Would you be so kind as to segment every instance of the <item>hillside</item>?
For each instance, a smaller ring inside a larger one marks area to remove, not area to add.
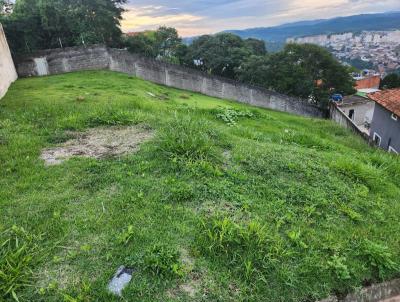
[[[19,79],[0,102],[0,298],[13,302],[12,292],[22,301],[122,301],[107,292],[107,284],[119,266],[125,265],[133,270],[133,278],[123,294],[126,301],[315,301],[334,293],[343,294],[363,285],[399,277],[400,242],[398,218],[400,214],[400,158],[369,147],[358,137],[328,120],[311,119],[253,107],[153,84],[127,75],[105,71],[89,71],[48,77]],[[61,162],[43,162],[63,150],[75,156]],[[98,144],[106,144],[102,150],[92,150]]]
[[[322,20],[304,21],[286,24],[274,27],[256,28],[241,30],[229,30],[227,31],[238,35],[243,38],[247,38],[251,37],[261,39],[269,42],[284,43],[287,38],[292,38],[324,34],[329,34],[349,32],[374,31],[400,29],[400,12],[389,12],[391,13],[369,14],[358,15]]]

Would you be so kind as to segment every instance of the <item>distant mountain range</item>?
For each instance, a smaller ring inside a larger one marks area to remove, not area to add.
[[[272,51],[281,48],[288,38],[292,38],[324,34],[332,34],[348,32],[377,31],[400,29],[400,11],[398,12],[392,12],[373,14],[364,14],[345,17],[339,17],[331,19],[322,19],[289,23],[273,27],[267,27],[253,28],[241,30],[229,30],[223,31],[236,34],[244,38],[255,38],[263,40],[267,42],[267,47]],[[184,40],[189,44],[195,38],[188,38]]]
[[[228,30],[225,32],[231,32],[245,38],[251,37],[273,42],[285,42],[287,38],[307,36],[323,34],[329,34],[349,32],[372,31],[390,30],[395,29],[400,29],[400,12],[387,12],[389,13],[369,14],[356,15],[347,17],[337,17],[339,18],[295,22],[273,27],[253,28],[242,30]]]

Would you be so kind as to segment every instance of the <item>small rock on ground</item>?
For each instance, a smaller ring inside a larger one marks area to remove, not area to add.
[[[110,282],[108,286],[108,290],[112,293],[118,296],[122,296],[122,292],[123,290],[128,284],[131,280],[132,279],[133,269],[126,268],[125,266],[120,266],[122,267],[119,267],[116,273]]]

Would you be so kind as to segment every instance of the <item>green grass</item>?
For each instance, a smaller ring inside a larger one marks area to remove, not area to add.
[[[74,73],[57,76],[17,80],[0,104],[0,300],[42,301],[314,301],[334,293],[342,295],[363,285],[399,277],[400,241],[400,158],[369,147],[359,138],[330,121],[306,118],[265,110],[160,86],[121,74],[103,71]],[[47,167],[39,157],[42,149],[59,144],[71,138],[71,131],[82,131],[91,127],[143,124],[155,131],[155,138],[144,143],[138,153],[120,157],[103,159],[73,158],[58,166]],[[125,300],[107,294],[106,285],[121,264],[135,268],[134,278],[124,292]]]

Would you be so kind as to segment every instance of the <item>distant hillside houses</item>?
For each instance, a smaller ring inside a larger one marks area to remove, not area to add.
[[[296,38],[289,38],[286,42],[297,43],[307,43],[316,44],[320,46],[328,48],[337,58],[343,62],[347,62],[360,69],[367,68],[372,68],[380,72],[382,76],[393,71],[400,71],[400,30],[394,30],[392,31],[365,31],[358,33],[347,33],[328,35],[319,35]]]

